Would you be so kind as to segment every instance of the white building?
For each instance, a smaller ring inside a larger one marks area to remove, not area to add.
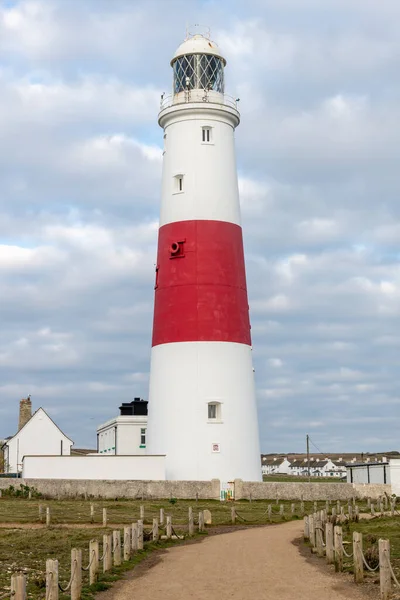
[[[172,57],[173,81],[173,96],[162,98],[158,122],[163,129],[164,143],[160,222],[155,288],[155,298],[149,396],[148,451],[153,454],[166,454],[167,480],[209,480],[215,478],[225,482],[238,478],[248,481],[261,481],[260,451],[250,327],[235,150],[235,129],[240,123],[238,101],[225,94],[224,83],[226,60],[217,45],[207,35],[188,35]]]
[[[290,463],[287,458],[280,457],[276,457],[270,458],[262,457],[262,475],[286,474],[290,474]]]
[[[142,455],[146,453],[147,408],[148,402],[136,397],[131,403],[123,403],[120,407],[120,415],[112,419],[97,427],[97,451],[99,454],[112,455]]]
[[[391,485],[393,494],[400,496],[400,458],[390,458],[387,460],[383,457],[383,462],[367,462],[347,464],[347,483],[366,484],[386,484]]]
[[[29,455],[41,456],[56,455],[61,456],[70,455],[73,441],[65,435],[42,408],[39,408],[25,423],[15,435],[7,440],[3,446],[4,458],[4,469],[5,473],[21,473],[23,461],[24,456]]]

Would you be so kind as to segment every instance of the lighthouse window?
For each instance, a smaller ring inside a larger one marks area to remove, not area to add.
[[[202,130],[202,142],[205,143],[210,143],[211,141],[211,128],[209,127],[203,127]]]
[[[174,73],[174,89],[176,93],[193,89],[212,90],[222,93],[224,92],[224,65],[221,59],[213,55],[203,54],[205,55],[196,54],[192,55],[185,55],[176,59],[173,65]]]
[[[220,421],[221,419],[221,407],[220,403],[216,402],[211,402],[209,403],[208,404],[208,420],[213,421]]]
[[[174,178],[174,193],[184,192],[183,191],[183,175],[176,175]]]

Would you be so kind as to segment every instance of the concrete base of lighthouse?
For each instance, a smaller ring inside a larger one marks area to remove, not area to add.
[[[251,347],[245,344],[225,342],[196,342],[165,343],[152,348],[149,402],[149,416],[147,434],[147,450],[149,454],[166,454],[166,478],[172,480],[204,480],[219,479],[223,481],[230,481],[236,478],[246,481],[261,481],[260,454]],[[209,418],[208,404],[217,404],[216,418]]]

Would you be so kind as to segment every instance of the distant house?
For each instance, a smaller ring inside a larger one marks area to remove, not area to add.
[[[21,422],[21,409],[20,412],[20,429],[15,435],[7,439],[2,447],[4,458],[4,472],[11,474],[20,473],[22,470],[22,463],[24,456],[70,455],[73,441],[65,435],[48,415],[43,408],[39,408],[32,416],[26,413],[27,408],[25,403],[24,409],[25,413],[24,418]]]
[[[264,475],[285,474],[289,474],[290,464],[287,458],[281,457],[262,457],[262,474]]]

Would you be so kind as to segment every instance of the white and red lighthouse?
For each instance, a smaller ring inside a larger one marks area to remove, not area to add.
[[[224,70],[226,62],[217,45],[204,35],[193,35],[180,45],[171,62],[174,75],[173,96],[162,99],[159,123],[164,131],[164,147],[161,209],[156,274],[147,442],[149,454],[166,454],[166,479],[183,480],[208,480],[213,478],[228,481],[238,478],[248,481],[261,480],[260,456],[248,304],[234,143],[234,132],[241,119],[235,101],[224,94]]]

